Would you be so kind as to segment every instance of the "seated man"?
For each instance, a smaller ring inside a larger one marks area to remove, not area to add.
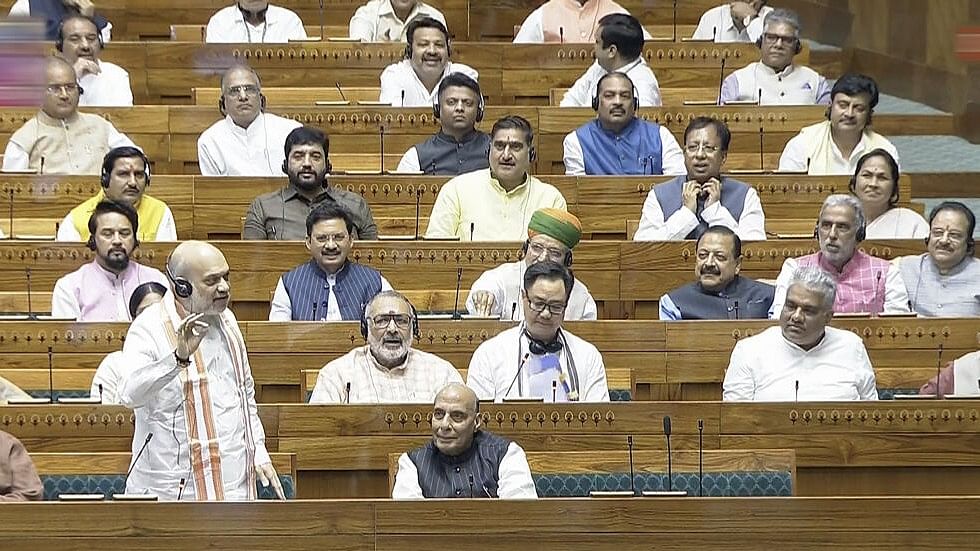
[[[273,296],[269,321],[325,321],[356,320],[361,318],[366,304],[379,292],[392,289],[390,285],[378,271],[365,265],[349,261],[349,256],[354,240],[353,234],[354,226],[349,213],[337,204],[323,203],[314,208],[306,219],[307,236],[306,243],[311,259],[280,277]]]
[[[18,439],[6,432],[0,430],[0,503],[6,502],[39,501],[43,499],[43,486],[32,461],[25,448]],[[530,481],[530,473],[528,469],[528,478]],[[532,483],[531,487],[532,491],[534,487]]]
[[[245,218],[243,236],[247,240],[302,240],[308,238],[307,218],[314,209],[323,204],[338,206],[346,211],[353,224],[351,238],[369,240],[377,238],[377,229],[369,206],[361,195],[344,189],[330,186],[327,175],[331,169],[329,158],[329,138],[320,130],[310,127],[299,127],[290,132],[285,138],[282,169],[288,176],[288,185],[283,189],[258,196],[251,204]]]
[[[596,60],[564,95],[560,103],[560,107],[584,107],[591,106],[595,95],[599,79],[611,72],[625,73],[635,85],[640,107],[660,106],[662,102],[659,84],[653,72],[641,54],[644,42],[644,31],[638,20],[629,14],[614,13],[605,16],[599,20],[594,49]]]
[[[639,175],[683,174],[685,170],[682,150],[668,129],[655,123],[643,120],[636,116],[638,105],[632,81],[623,73],[614,72],[601,77],[597,84],[593,107],[597,114],[596,118],[568,134],[563,141],[563,161],[568,175]]]
[[[364,42],[400,42],[406,40],[406,27],[408,23],[419,17],[428,17],[436,20],[446,26],[446,22],[442,13],[436,8],[419,0],[368,0],[366,4],[358,8],[353,15],[349,23],[349,37]]]
[[[533,131],[529,122],[522,117],[511,115],[496,121],[491,131],[490,168],[467,173],[453,178],[442,186],[433,207],[425,234],[425,238],[448,238],[457,237],[461,240],[489,241],[520,240],[526,234],[530,214],[541,208],[556,208],[567,211],[565,199],[556,188],[530,175],[530,166],[534,159]]]
[[[804,127],[799,134],[788,141],[780,157],[779,171],[805,172],[811,175],[827,175],[831,174],[850,175],[855,172],[858,160],[866,153],[879,148],[888,152],[900,166],[897,149],[887,138],[875,132],[871,127],[873,111],[879,100],[878,88],[874,80],[867,76],[856,74],[846,74],[836,81],[831,92],[831,105],[827,112],[827,121]]]
[[[738,341],[732,352],[723,385],[723,401],[817,401],[878,400],[875,375],[862,339],[850,331],[827,327],[834,314],[836,284],[831,276],[817,267],[804,267],[794,272],[790,279],[787,296],[779,311],[779,327],[771,327],[756,335]]]
[[[210,43],[286,43],[292,40],[307,40],[307,35],[302,21],[296,13],[286,8],[270,5],[268,0],[236,0],[234,5],[223,8],[214,14],[207,23],[205,42]]]
[[[577,217],[561,209],[544,208],[533,212],[528,227],[527,238],[521,250],[522,259],[515,262],[506,263],[485,272],[473,283],[466,301],[468,314],[486,317],[498,316],[503,320],[520,321],[524,319],[524,309],[519,307],[524,270],[532,264],[545,260],[561,263],[567,268],[571,267],[573,249],[581,239],[581,224]],[[564,314],[565,320],[597,320],[597,306],[586,286],[576,278]]]
[[[247,66],[237,65],[224,72],[221,81],[221,97],[218,106],[223,119],[215,123],[203,132],[198,140],[198,152],[200,173],[205,176],[279,176],[284,159],[277,154],[288,133],[301,126],[299,122],[266,112],[266,99],[261,90],[261,82],[256,72]]]
[[[529,14],[522,24],[513,42],[519,43],[591,43],[595,41],[598,21],[610,14],[630,14],[627,10],[612,0],[549,0]],[[644,37],[649,38],[645,30]]]
[[[121,350],[110,353],[103,358],[94,375],[90,391],[90,397],[99,397],[101,404],[108,404],[117,405],[121,403],[119,396],[122,388],[124,373],[127,365]],[[129,310],[132,319],[136,319],[139,314],[148,307],[161,301],[167,290],[165,286],[159,283],[151,281],[140,285],[134,289],[129,301]]]
[[[563,317],[574,283],[574,276],[567,268],[553,261],[545,260],[531,265],[524,271],[522,299],[525,321],[483,342],[472,355],[467,376],[467,385],[474,390],[481,400],[500,402],[505,398],[539,398],[547,402],[608,402],[609,396],[605,371],[601,354],[592,344],[562,329]]]
[[[684,134],[684,150],[685,174],[653,187],[645,199],[638,228],[634,236],[635,241],[663,241],[696,239],[710,226],[723,225],[734,231],[743,240],[765,240],[765,217],[758,194],[751,185],[721,175],[721,170],[726,161],[732,135],[724,122],[707,117],[696,117],[688,124]]]
[[[411,21],[408,25],[406,36],[407,45],[404,59],[387,66],[380,75],[380,101],[396,107],[430,107],[438,102],[438,90],[440,82],[447,76],[453,73],[461,73],[478,82],[478,72],[467,65],[451,62],[451,43],[449,31],[443,23],[430,17],[422,16]]]
[[[472,390],[461,384],[449,384],[436,395],[432,417],[432,440],[424,446],[400,456],[392,494],[392,499],[449,498],[537,499],[536,489],[523,449],[517,444],[482,429],[477,396]]]
[[[774,8],[767,6],[768,0],[757,0],[743,1],[739,0],[723,4],[705,11],[700,18],[698,25],[692,37],[693,40],[711,40],[717,43],[743,42],[747,43],[756,42],[762,36],[764,19]]]
[[[756,102],[761,105],[799,105],[828,104],[830,100],[830,87],[826,79],[811,68],[794,64],[794,57],[803,50],[800,35],[801,26],[797,14],[790,10],[779,8],[770,12],[764,19],[764,30],[757,43],[761,51],[761,59],[735,71],[723,80],[720,100],[722,104],[738,101]]]
[[[830,274],[836,282],[835,301],[833,309],[834,313],[908,313],[908,297],[905,284],[899,269],[885,260],[868,255],[856,248],[865,236],[865,219],[860,202],[851,195],[835,194],[827,197],[822,205],[814,232],[820,248],[819,252],[797,258],[786,258],[776,282],[776,290],[772,310],[775,314],[781,311],[792,278],[798,267],[818,267]]]
[[[50,57],[45,64],[45,91],[40,111],[23,125],[11,136],[3,157],[3,170],[25,171],[30,170],[42,173],[81,174],[98,174],[105,154],[113,148],[126,146],[135,147],[134,143],[125,135],[121,133],[107,120],[97,115],[78,112],[79,100],[82,90],[78,83],[74,68],[62,58]]]
[[[68,62],[72,64],[79,79],[79,85],[86,91],[80,97],[79,106],[125,107],[134,105],[129,75],[126,71],[117,65],[100,59],[103,43],[95,20],[87,16],[77,15],[66,18],[61,24],[56,44],[56,48]]]
[[[937,395],[937,378],[938,377],[938,391],[941,397],[952,394],[967,395],[973,395],[980,394],[980,349],[964,355],[948,363],[939,373],[920,388],[919,395]],[[976,336],[978,345],[980,345],[980,330]]]
[[[664,320],[680,320],[769,319],[775,290],[773,286],[740,276],[742,253],[741,241],[737,234],[725,226],[711,226],[698,238],[696,250],[695,275],[699,280],[673,290],[662,296],[659,301],[659,319]]]
[[[976,222],[975,214],[963,203],[950,201],[941,203],[932,210],[929,217],[930,234],[926,239],[927,253],[896,258],[892,265],[897,265],[904,281],[912,310],[921,316],[940,317],[980,317],[980,260],[974,257],[974,233]]]
[[[174,218],[170,208],[163,202],[145,193],[150,183],[149,162],[141,150],[131,147],[119,147],[109,151],[103,160],[101,185],[102,189],[94,196],[86,200],[71,210],[58,226],[57,241],[82,242],[89,240],[88,222],[96,205],[105,200],[124,204],[136,210],[140,223],[137,237],[139,241],[176,241],[177,237]]]
[[[367,343],[328,363],[319,371],[315,387],[310,398],[310,404],[428,403],[433,400],[437,392],[451,382],[462,384],[462,378],[453,365],[436,355],[413,348],[413,336],[420,338],[417,316],[414,307],[406,297],[394,291],[388,290],[379,293],[369,300],[363,314],[362,333]]]
[[[427,140],[410,148],[401,159],[397,168],[399,172],[423,172],[427,175],[456,175],[489,168],[488,153],[491,141],[487,134],[476,129],[476,124],[484,119],[484,100],[477,81],[461,73],[452,73],[440,82],[438,96],[438,105],[433,114],[438,120],[441,128],[439,132]]]
[[[103,17],[95,14],[96,5],[90,0],[16,0],[11,7],[9,13],[10,17],[27,17],[44,20],[46,40],[56,40],[62,21],[67,17],[77,15],[92,18],[96,23],[104,43],[108,43],[111,39],[112,24]]]
[[[56,282],[52,296],[52,316],[58,318],[69,318],[78,321],[131,321],[128,305],[134,289],[142,283],[150,281],[166,284],[165,276],[159,271],[129,259],[139,242],[136,238],[139,223],[137,213],[127,205],[103,200],[96,205],[88,221],[89,238],[87,244],[95,253],[95,259],[77,270],[62,277]]]

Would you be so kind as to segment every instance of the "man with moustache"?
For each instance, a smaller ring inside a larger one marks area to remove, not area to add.
[[[93,18],[81,15],[75,15],[64,19],[60,25],[56,48],[67,61],[72,64],[79,79],[79,84],[84,90],[79,99],[79,106],[126,107],[134,105],[129,75],[126,71],[117,65],[100,59],[103,43],[98,31],[97,23]]]
[[[354,240],[353,234],[354,226],[350,216],[339,204],[323,203],[312,210],[306,220],[307,234],[306,243],[311,259],[283,275],[279,280],[273,296],[269,321],[335,321],[360,319],[367,303],[379,292],[392,289],[390,284],[378,271],[370,267],[350,261],[349,256]]]
[[[765,240],[765,217],[758,194],[750,185],[722,175],[721,170],[726,161],[732,134],[724,122],[707,117],[697,117],[688,124],[684,134],[684,148],[685,174],[653,187],[645,200],[638,229],[633,239],[637,241],[667,241],[699,238],[710,226],[724,226],[734,231],[742,241]]]
[[[136,237],[139,225],[137,213],[130,206],[110,201],[102,201],[96,205],[88,223],[89,237],[87,246],[95,252],[95,260],[61,278],[56,282],[52,296],[51,312],[53,317],[96,322],[131,321],[131,316],[128,306],[133,291],[142,283],[153,281],[163,284],[167,282],[161,272],[153,268],[131,261],[130,257],[139,243]]]
[[[635,115],[639,104],[635,95],[636,89],[631,79],[625,73],[613,72],[600,78],[596,87],[592,105],[597,114],[596,118],[568,134],[563,141],[565,172],[570,175],[638,175],[684,174],[685,170],[682,151],[676,140],[667,128],[641,119]]]
[[[247,350],[235,316],[227,307],[231,297],[228,264],[220,250],[207,243],[189,240],[178,245],[167,260],[166,272],[171,288],[162,301],[147,308],[129,327],[123,350],[127,366],[120,398],[122,404],[134,410],[136,420],[132,447],[133,459],[126,487],[127,494],[154,494],[162,500],[254,500],[257,494],[256,483],[272,488],[279,499],[284,499],[282,487],[265,445],[265,434],[257,410]]]
[[[659,301],[659,316],[660,320],[725,319],[769,319],[775,290],[773,286],[740,276],[742,249],[741,241],[737,234],[725,226],[711,226],[699,237],[696,248],[695,271],[698,281],[679,287],[662,296]]]
[[[414,307],[406,297],[394,291],[388,290],[379,293],[369,300],[363,314],[362,331],[367,343],[328,363],[320,370],[310,400],[311,404],[427,403],[432,401],[439,390],[449,384],[463,382],[459,372],[447,361],[435,355],[413,348],[413,336],[419,338],[418,322]]]
[[[432,440],[425,445],[400,456],[392,494],[392,499],[453,498],[537,499],[536,489],[524,451],[518,444],[482,429],[477,396],[470,388],[458,383],[452,383],[441,389],[435,397],[432,418]]]
[[[878,400],[875,375],[862,339],[850,331],[827,327],[834,314],[836,285],[832,277],[818,267],[798,268],[791,277],[786,299],[779,308],[779,327],[771,327],[756,335],[740,340],[732,352],[723,385],[723,401],[821,401]]]
[[[548,259],[531,265],[524,272],[522,298],[524,322],[487,340],[477,348],[471,359],[467,376],[467,384],[481,400],[500,402],[505,398],[539,398],[547,402],[609,402],[609,395],[602,357],[596,347],[562,328],[563,318],[574,283],[574,275],[564,266]]]
[[[820,248],[819,252],[796,258],[786,258],[777,280],[772,312],[777,313],[782,309],[792,277],[798,267],[819,267],[836,281],[835,301],[833,307],[834,313],[908,313],[908,297],[905,284],[899,269],[885,260],[871,256],[859,250],[858,245],[864,238],[866,225],[862,206],[859,200],[851,195],[834,194],[827,197],[822,205],[814,232]]]
[[[87,241],[90,235],[88,221],[97,203],[108,200],[127,205],[136,210],[140,222],[137,237],[139,241],[175,241],[177,237],[174,218],[170,208],[163,202],[145,193],[150,183],[149,161],[141,150],[131,147],[122,147],[109,150],[103,161],[101,182],[102,188],[96,195],[83,202],[70,211],[59,225],[56,240],[70,242]]]
[[[774,9],[768,5],[767,0],[756,0],[744,1],[740,0],[725,3],[705,11],[700,18],[699,23],[692,36],[692,40],[709,40],[719,43],[743,42],[747,43],[756,42],[762,35],[764,18]]]
[[[350,235],[352,239],[372,240],[377,238],[378,232],[370,207],[360,194],[330,186],[327,176],[331,169],[329,158],[329,138],[320,130],[310,127],[301,127],[293,130],[285,137],[282,171],[288,175],[289,184],[280,190],[258,196],[251,204],[246,214],[242,238],[249,240],[303,240],[308,238],[307,218],[313,210],[322,204],[336,205],[346,211],[352,224]]]
[[[478,72],[467,65],[451,62],[451,43],[449,31],[443,23],[430,17],[422,16],[409,23],[406,33],[407,44],[404,59],[386,67],[380,76],[380,101],[396,107],[430,107],[437,104],[439,84],[444,78],[453,73],[461,73],[478,82]]]
[[[272,5],[266,0],[236,0],[234,5],[223,8],[214,14],[207,23],[205,42],[210,43],[286,43],[292,40],[306,40],[307,36],[302,20],[295,12],[285,8]]]
[[[349,38],[363,42],[399,42],[405,40],[408,23],[423,16],[432,18],[446,24],[444,15],[436,8],[419,0],[368,0],[366,4],[359,7],[353,15],[349,23]]]

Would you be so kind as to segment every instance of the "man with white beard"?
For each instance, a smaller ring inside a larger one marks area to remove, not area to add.
[[[311,404],[427,403],[433,401],[437,392],[450,383],[463,383],[462,378],[453,365],[438,356],[412,348],[413,337],[419,338],[418,318],[414,307],[406,297],[394,291],[383,291],[374,296],[367,304],[361,322],[361,332],[367,343],[328,363],[320,371],[310,400]]]

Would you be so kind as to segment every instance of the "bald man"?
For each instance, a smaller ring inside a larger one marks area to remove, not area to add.
[[[227,307],[230,299],[229,267],[222,252],[206,242],[186,241],[176,247],[167,262],[166,273],[171,289],[158,304],[148,307],[131,325],[122,351],[128,366],[120,399],[121,403],[136,410],[136,429],[132,446],[134,462],[126,493],[155,494],[162,500],[250,500],[256,498],[256,478],[264,487],[271,484],[278,498],[285,498],[265,445],[265,437],[254,397],[254,386],[244,342],[234,315]],[[146,445],[142,457],[136,455]]]
[[[440,390],[435,399],[432,420],[432,440],[424,446],[404,454],[400,457],[392,497],[396,499],[431,498],[489,498],[534,499],[538,496],[523,449],[516,443],[482,430],[477,395],[468,387],[459,383],[451,383]]]

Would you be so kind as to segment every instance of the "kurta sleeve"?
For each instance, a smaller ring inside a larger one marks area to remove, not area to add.
[[[283,322],[292,321],[292,311],[290,298],[284,286],[282,277],[280,277],[273,295],[269,317],[269,321],[274,322]]]
[[[854,365],[857,370],[857,388],[860,400],[868,401],[873,400],[878,400],[878,396],[874,371],[865,347],[859,340],[854,352],[855,356]]]
[[[472,389],[476,394],[479,400],[496,400],[496,387],[494,379],[494,374],[495,368],[493,364],[493,360],[484,343],[479,346],[472,356],[468,368],[466,385]]]
[[[760,199],[756,191],[751,187],[746,194],[740,219],[736,221],[729,210],[719,201],[705,208],[702,212],[702,217],[710,226],[721,225],[735,231],[739,238],[746,241],[759,240],[766,240],[765,227],[765,219]]]
[[[559,105],[561,107],[585,107],[591,105],[592,96],[594,93],[594,87],[590,85],[591,80],[590,76],[597,66],[594,62],[573,84],[565,93],[562,98]]]
[[[395,481],[392,492],[392,499],[423,499],[424,495],[418,481],[418,472],[416,467],[407,454],[403,453],[399,458]]]
[[[666,175],[686,175],[687,171],[684,159],[684,154],[678,142],[671,132],[666,128],[661,126],[659,131],[662,145],[661,163],[662,169],[662,173]]]
[[[902,277],[900,269],[896,266],[890,264],[887,271],[885,283],[885,294],[884,313],[907,313],[910,311],[909,304],[909,299],[906,286]]]
[[[500,281],[494,272],[489,270],[482,273],[476,281],[472,285],[466,299],[465,306],[468,313],[472,315],[476,313],[475,306],[474,293],[482,291],[488,292],[494,295],[494,302],[491,308],[490,314],[494,316],[502,314],[502,304],[504,300],[504,290],[500,284]]]
[[[745,341],[739,341],[735,346],[732,352],[729,365],[726,371],[723,384],[723,401],[753,401],[755,392],[755,384],[750,363],[751,356],[745,345]]]
[[[720,102],[723,105],[730,102],[737,101],[739,98],[739,87],[737,77],[733,74],[732,74],[725,78],[722,84]]]
[[[156,241],[177,241],[177,236],[175,221],[172,211],[169,207],[165,207],[164,214],[162,218],[155,237]]]
[[[542,7],[536,9],[525,19],[513,41],[515,43],[543,43],[544,39],[542,17]]]
[[[364,5],[357,8],[349,23],[349,37],[364,42],[375,42],[375,32],[378,17],[377,10],[368,5]]]
[[[787,296],[789,284],[798,266],[798,261],[794,258],[787,258],[783,264],[780,272],[776,280],[774,298],[771,309],[773,318],[778,318],[779,313],[781,312]]]
[[[255,466],[263,465],[271,463],[271,458],[265,445],[265,434],[263,425],[259,416],[255,395],[254,382],[247,354],[243,357],[245,365],[245,390],[249,419],[252,428],[253,440],[255,447],[255,457],[254,462]]]
[[[588,370],[585,374],[588,377],[584,380],[580,380],[580,402],[586,403],[597,402],[610,402],[607,379],[602,356],[596,348],[590,344],[588,344],[584,360]],[[581,362],[583,358],[577,358],[576,363]],[[584,374],[580,372],[580,376]]]
[[[0,448],[6,452],[6,457],[0,457],[0,486],[0,502],[40,501],[43,497],[43,487],[32,461],[23,445],[11,435],[5,433],[0,436]]]
[[[145,316],[141,316],[131,324],[125,340],[123,350],[123,361],[129,367],[126,373],[120,395],[120,403],[132,409],[142,407],[149,403],[165,386],[173,381],[181,369],[177,364],[173,350],[159,358],[155,342],[154,328],[161,331],[161,327],[150,328],[145,320]]]
[[[790,139],[784,148],[779,161],[778,170],[781,171],[804,172],[808,170],[806,155],[806,144],[802,135],[797,135]]]
[[[698,224],[697,216],[689,209],[682,206],[665,221],[664,215],[655,192],[651,189],[644,203],[638,228],[633,241],[658,241],[683,240]]]
[[[507,451],[498,468],[498,497],[504,499],[537,499],[536,489],[526,457],[524,450],[512,441],[508,447]]]
[[[563,139],[563,160],[566,175],[586,175],[584,164],[584,154],[576,132],[572,131]]]
[[[73,319],[77,320],[81,316],[80,306],[75,295],[69,287],[69,284],[64,277],[57,281],[52,294],[51,315],[55,318]]]
[[[420,163],[416,147],[413,146],[402,156],[396,169],[399,172],[417,172],[421,171]]]
[[[458,235],[461,213],[455,186],[447,183],[440,191],[432,210],[425,234],[425,238],[446,238]]]
[[[309,404],[342,404],[348,401],[346,394],[346,383],[341,381],[337,375],[338,369],[337,362],[344,361],[344,356],[332,361],[319,370],[314,388],[309,399]]]
[[[27,152],[18,145],[11,141],[7,144],[3,159],[2,170],[7,171],[24,171],[29,169],[29,156]]]
[[[59,225],[55,240],[59,242],[81,242],[81,236],[75,227],[70,212],[62,220]]]
[[[659,309],[659,319],[663,321],[676,321],[682,319],[682,314],[667,294],[663,294],[658,301]]]

